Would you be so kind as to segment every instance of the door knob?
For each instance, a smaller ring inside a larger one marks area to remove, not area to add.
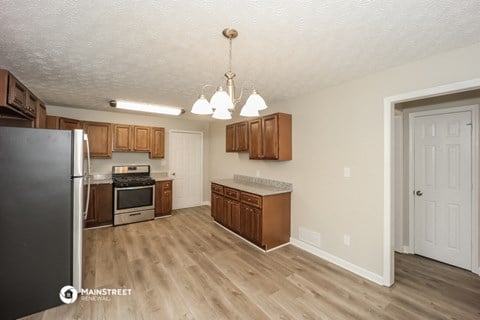
[[[416,192],[417,197],[418,196],[422,196],[424,194],[419,190],[417,191]]]

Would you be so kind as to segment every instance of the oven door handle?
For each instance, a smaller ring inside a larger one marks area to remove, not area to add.
[[[153,190],[154,186],[155,185],[151,185],[147,186],[143,186],[129,187],[114,187],[115,191],[120,190],[126,190],[143,189],[152,188]]]

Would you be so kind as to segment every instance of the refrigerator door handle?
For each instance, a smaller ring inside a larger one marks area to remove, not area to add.
[[[84,220],[88,219],[87,218],[88,211],[89,207],[90,193],[91,185],[90,181],[91,173],[91,169],[90,152],[88,136],[87,134],[84,134],[84,140],[86,144],[87,168],[86,176],[87,184],[87,193],[85,203],[85,209],[83,215]]]

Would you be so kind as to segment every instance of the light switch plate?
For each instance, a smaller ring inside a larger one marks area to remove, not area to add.
[[[347,178],[351,177],[351,169],[348,167],[344,167],[344,177],[348,177]]]

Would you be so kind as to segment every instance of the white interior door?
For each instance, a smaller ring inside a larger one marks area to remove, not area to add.
[[[202,204],[202,174],[203,166],[202,162],[203,134],[199,132],[180,131],[170,130],[169,150],[170,154],[169,160],[170,172],[175,175],[175,179],[173,183],[173,201],[172,205],[174,209],[198,206]]]
[[[471,269],[471,216],[472,179],[471,156],[472,152],[471,111],[448,113],[414,117],[414,231],[415,253],[450,264],[467,269]]]

